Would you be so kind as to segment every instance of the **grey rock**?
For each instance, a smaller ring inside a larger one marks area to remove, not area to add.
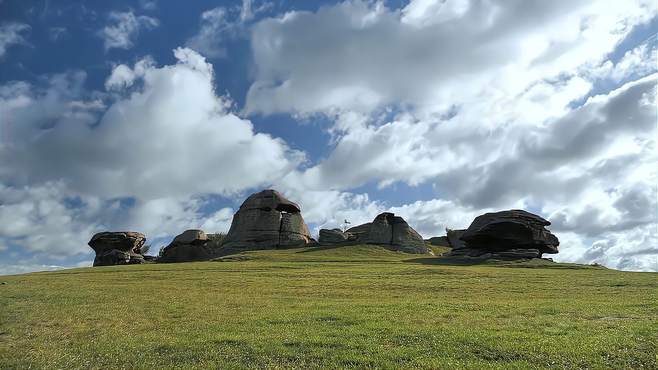
[[[559,242],[556,236],[545,228],[550,222],[534,214],[521,210],[512,210],[485,214],[477,217],[461,237],[468,247],[493,251],[503,251],[513,249],[536,249],[543,253],[558,253]]]
[[[222,244],[222,249],[265,249],[299,247],[315,244],[301,214],[300,207],[295,203],[290,201],[274,190],[264,190],[248,197],[234,216],[230,229]]]
[[[453,250],[458,249],[464,248],[466,245],[464,241],[460,239],[463,234],[464,234],[466,230],[465,229],[457,230],[447,229],[447,237],[449,245]]]
[[[357,236],[353,234],[348,232],[344,232],[340,229],[334,228],[336,229],[321,229],[319,233],[319,238],[318,242],[322,245],[340,245],[349,243],[357,240]]]
[[[207,246],[208,238],[204,231],[196,229],[191,229],[185,231],[173,239],[172,242],[163,249],[157,261],[167,263],[205,261],[211,260],[214,256],[213,250]]]
[[[198,245],[205,244],[209,239],[205,232],[203,230],[195,229],[189,229],[174,238],[173,243],[193,244]]]
[[[143,263],[144,259],[141,253],[141,249],[145,242],[146,238],[144,234],[136,232],[101,232],[94,235],[91,239],[88,244],[96,253],[93,266],[119,265],[122,264]]]
[[[347,230],[347,232],[355,236],[355,242],[380,245],[392,250],[410,253],[425,254],[430,252],[421,236],[401,217],[393,215],[395,214],[386,212],[376,216],[373,222],[356,226]]]
[[[448,230],[448,240],[453,248],[447,257],[470,257],[474,258],[512,260],[541,258],[543,253],[557,253],[559,242],[556,236],[546,229],[550,222],[534,214],[521,210],[511,210],[485,214],[477,217],[466,230]]]

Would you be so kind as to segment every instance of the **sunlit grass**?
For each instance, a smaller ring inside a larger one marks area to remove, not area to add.
[[[0,294],[0,368],[265,368],[362,368],[366,367],[485,368],[658,368],[658,274],[632,273],[570,265],[541,266],[508,264],[480,266],[451,266],[435,264],[435,259],[388,251],[378,247],[354,246],[350,247],[248,252],[243,257],[214,262],[102,267],[1,277]]]

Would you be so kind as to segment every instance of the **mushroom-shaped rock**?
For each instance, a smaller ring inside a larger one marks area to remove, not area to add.
[[[146,239],[144,234],[137,232],[101,232],[94,235],[91,239],[88,244],[96,253],[93,266],[119,265],[122,264],[143,263],[144,259],[141,253],[141,249]]]
[[[162,250],[160,257],[158,258],[158,262],[172,263],[177,262],[207,261],[214,257],[212,250],[205,245],[209,239],[204,231],[196,229],[189,229],[174,238],[172,242]]]
[[[315,243],[301,215],[300,207],[295,203],[287,199],[277,191],[269,189],[250,195],[243,203],[234,216],[230,229],[223,242],[222,248],[255,249],[266,249],[304,246]]]
[[[546,229],[550,222],[537,215],[521,210],[511,210],[492,213],[487,213],[476,217],[467,230],[455,230],[449,231],[448,236],[451,246],[454,242],[453,248],[449,255],[453,257],[472,257],[480,259],[522,259],[541,258],[543,253],[558,253],[559,242],[556,236]]]
[[[348,229],[347,232],[355,235],[358,241],[363,243],[380,245],[393,250],[409,253],[416,253],[421,254],[430,252],[423,239],[402,217],[396,216],[393,213],[385,212],[376,216],[373,222],[364,224]]]
[[[513,249],[536,249],[543,253],[558,253],[559,242],[556,236],[544,227],[550,226],[550,222],[537,215],[521,210],[510,210],[480,215],[474,220],[461,238],[468,248],[483,249],[491,251],[501,251]]]

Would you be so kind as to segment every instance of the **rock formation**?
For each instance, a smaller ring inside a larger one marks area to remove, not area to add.
[[[213,251],[206,245],[209,240],[204,231],[195,229],[190,229],[175,237],[171,243],[163,249],[159,258],[158,257],[158,262],[166,262],[164,263],[179,262],[206,261],[212,259],[214,255]]]
[[[146,239],[145,235],[137,232],[101,232],[94,235],[91,239],[88,244],[96,253],[93,265],[98,266],[144,263],[144,258],[141,254],[141,249]]]
[[[461,240],[461,236],[467,231],[464,229],[459,230],[447,229],[447,237],[449,245],[452,249],[457,249],[464,248],[465,244],[463,240]]]
[[[360,243],[380,245],[392,250],[400,251],[410,253],[428,253],[429,251],[420,235],[412,228],[408,224],[402,217],[396,216],[392,213],[385,212],[377,216],[372,222],[353,227],[342,233],[337,229],[332,230],[324,229],[320,230],[320,244],[334,245],[343,244],[343,245]],[[340,243],[340,238],[344,238],[344,242]]]
[[[268,249],[277,248],[300,247],[315,243],[301,215],[300,207],[295,203],[290,201],[274,190],[264,190],[247,197],[234,216],[230,229],[223,242],[222,248],[241,249]]]
[[[522,210],[512,210],[493,213],[488,213],[477,217],[459,239],[465,244],[453,248],[449,256],[459,256],[474,257],[482,259],[520,259],[541,258],[543,253],[558,253],[559,242],[556,236],[545,228],[550,222],[538,216]],[[449,233],[449,240],[453,243]]]
[[[319,238],[318,242],[322,245],[347,245],[345,244],[356,242],[358,236],[348,232],[344,232],[340,229],[336,228],[334,229],[321,229],[319,233]]]

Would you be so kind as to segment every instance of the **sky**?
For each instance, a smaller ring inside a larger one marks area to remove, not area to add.
[[[234,213],[249,193],[274,187],[299,204],[313,234],[347,220],[355,224],[371,221],[379,212],[390,211],[402,216],[424,237],[444,235],[445,228],[466,229],[475,216],[490,211],[524,208],[553,222],[549,229],[560,238],[560,253],[552,256],[557,261],[601,264],[610,268],[634,271],[658,271],[657,43],[658,11],[655,0],[544,1],[540,0],[282,1],[175,1],[155,0],[96,2],[33,0],[0,0],[0,275],[92,265],[94,253],[86,244],[94,233],[109,230],[140,230],[155,251],[185,229],[200,228],[210,233],[227,231]]]

